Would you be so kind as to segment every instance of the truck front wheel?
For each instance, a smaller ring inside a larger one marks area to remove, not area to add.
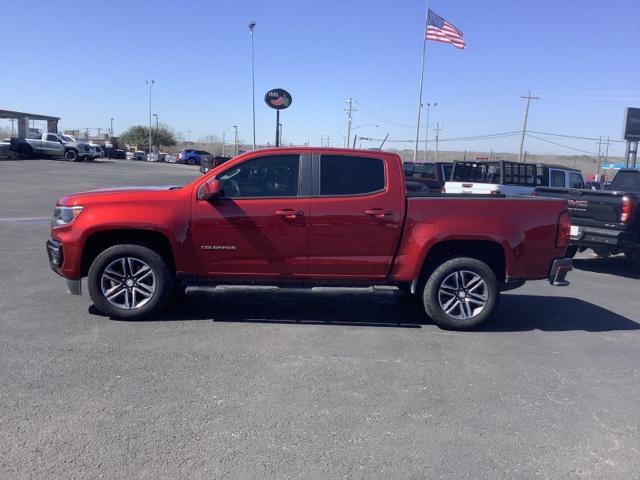
[[[140,245],[127,244],[110,247],[98,255],[91,265],[88,274],[88,286],[91,298],[98,309],[108,316],[121,319],[137,320],[146,318],[155,314],[161,310],[171,298],[173,287],[173,276],[166,262],[156,251]]]
[[[76,151],[71,149],[67,150],[66,150],[64,155],[66,160],[73,162],[77,161],[78,159],[78,155]]]
[[[484,262],[475,258],[457,257],[446,261],[437,267],[429,277],[424,285],[422,297],[426,313],[437,325],[443,328],[460,330],[471,328],[476,326],[491,316],[497,306],[499,297],[498,283],[494,271]]]

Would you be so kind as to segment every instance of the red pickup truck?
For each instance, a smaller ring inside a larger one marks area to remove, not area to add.
[[[436,193],[406,194],[402,162],[397,154],[378,151],[313,148],[284,148],[253,151],[239,156],[182,187],[132,187],[93,191],[65,196],[58,201],[47,247],[51,268],[67,280],[68,293],[81,294],[80,279],[88,275],[88,288],[95,307],[111,317],[134,319],[150,317],[166,305],[174,290],[197,286],[201,289],[223,284],[246,284],[312,286],[327,285],[356,286],[393,285],[420,298],[429,317],[443,328],[469,328],[488,318],[497,306],[500,291],[519,287],[527,280],[547,279],[554,285],[567,285],[565,278],[572,262],[564,257],[569,240],[570,220],[566,200]]]

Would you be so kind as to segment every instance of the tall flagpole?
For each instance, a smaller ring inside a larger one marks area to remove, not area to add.
[[[426,40],[428,17],[428,0],[425,0],[425,18],[424,23],[423,44],[421,68],[420,83],[419,96],[417,120],[416,131],[416,137],[415,142],[413,162],[415,163],[417,162],[419,142],[421,113],[423,105],[422,104],[423,92],[424,72],[426,53],[426,46],[427,38]]]

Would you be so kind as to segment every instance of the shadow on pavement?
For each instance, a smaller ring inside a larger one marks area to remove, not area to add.
[[[575,259],[573,261],[574,268],[584,271],[614,275],[632,279],[640,279],[640,269],[631,261],[626,258],[622,255],[601,258],[596,257]]]
[[[236,322],[281,324],[344,325],[369,327],[416,328],[432,323],[416,300],[395,290],[371,292],[335,291],[255,291],[248,289],[230,289],[226,292],[187,295],[180,303],[174,304],[154,320],[161,321],[211,320],[217,322]],[[640,329],[640,324],[606,309],[575,298],[507,294],[502,296],[500,305],[494,317],[478,327],[475,331],[486,332],[512,332],[538,330],[549,331],[581,331],[598,332]],[[93,314],[99,314],[93,305],[89,311]]]

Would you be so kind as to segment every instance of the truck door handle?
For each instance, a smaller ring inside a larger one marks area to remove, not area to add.
[[[378,218],[382,218],[388,216],[390,216],[394,213],[390,211],[385,211],[384,209],[380,208],[374,208],[372,209],[368,209],[364,211],[365,216],[366,215],[373,216]]]
[[[283,217],[290,220],[294,220],[304,215],[304,212],[300,211],[297,211],[293,209],[280,209],[282,210],[276,210],[275,215]]]

